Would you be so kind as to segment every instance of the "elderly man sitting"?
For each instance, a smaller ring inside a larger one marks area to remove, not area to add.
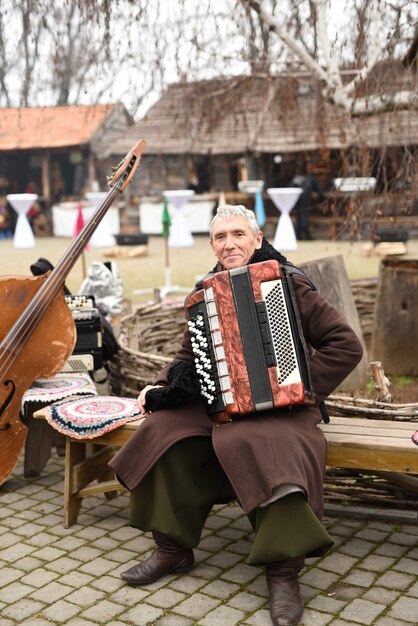
[[[130,525],[145,531],[151,531],[157,547],[148,559],[122,573],[123,580],[132,585],[145,585],[156,581],[166,574],[187,572],[194,567],[193,548],[198,545],[207,516],[228,487],[248,517],[255,533],[247,563],[265,568],[272,622],[276,625],[293,625],[298,623],[303,613],[298,577],[306,558],[324,554],[333,543],[321,522],[323,507],[323,484],[326,456],[326,440],[317,425],[322,419],[320,404],[352,370],[361,359],[362,349],[360,341],[344,319],[318,292],[306,276],[295,268],[264,239],[252,212],[241,205],[219,207],[211,225],[210,243],[217,260],[214,273],[272,259],[288,266],[299,310],[303,334],[310,350],[309,364],[315,399],[314,403],[264,411],[225,423],[213,423],[201,398],[193,393],[192,376],[189,377],[189,402],[179,390],[177,406],[158,409],[158,398],[179,386],[178,371],[182,364],[189,366],[194,360],[190,332],[186,325],[181,345],[172,363],[157,375],[154,385],[145,387],[138,396],[138,405],[147,418],[144,424],[110,462],[120,481],[131,490]],[[188,389],[187,379],[181,390]]]

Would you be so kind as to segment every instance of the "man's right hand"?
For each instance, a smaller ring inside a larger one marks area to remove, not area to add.
[[[162,387],[164,385],[147,385],[147,386],[143,388],[139,395],[137,399],[137,402],[141,415],[145,415],[146,411],[147,412],[145,407],[146,403],[145,397],[147,392],[152,389],[154,389]]]

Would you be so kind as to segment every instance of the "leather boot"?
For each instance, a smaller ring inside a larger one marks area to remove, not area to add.
[[[158,580],[165,575],[190,571],[194,566],[194,556],[192,550],[183,546],[172,539],[168,536],[158,532],[153,532],[153,537],[157,545],[157,547],[148,559],[121,573],[121,578],[128,583],[132,585],[144,585],[152,583]]]
[[[269,563],[266,564],[266,577],[269,594],[270,604],[270,615],[274,626],[298,626],[303,613],[303,606],[298,579],[298,575],[304,564],[304,557],[299,557],[288,561]]]

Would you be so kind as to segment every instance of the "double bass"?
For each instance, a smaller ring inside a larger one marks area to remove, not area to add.
[[[115,168],[112,175],[108,177],[109,192],[52,271],[40,276],[27,277],[19,276],[0,276],[0,300],[2,307],[0,322],[0,485],[5,481],[17,463],[26,440],[27,428],[20,418],[20,410],[23,396],[36,379],[52,377],[60,371],[72,353],[76,339],[75,325],[64,295],[64,283],[69,273],[82,253],[86,245],[118,193],[122,193],[131,181],[141,158],[145,143],[142,138]]]

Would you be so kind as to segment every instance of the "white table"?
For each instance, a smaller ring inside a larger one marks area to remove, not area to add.
[[[78,202],[63,202],[52,207],[53,230],[54,236],[72,238],[77,217],[78,211]],[[107,221],[111,234],[115,235],[120,232],[120,223],[119,208],[111,206],[108,210],[103,219]],[[93,206],[88,206],[87,203],[82,206],[83,216],[86,223],[93,214],[95,210]]]
[[[168,242],[169,248],[182,248],[194,246],[194,240],[189,226],[183,213],[183,208],[193,196],[195,192],[192,190],[181,189],[183,190],[167,190],[163,191],[163,194],[169,203],[173,205],[175,209],[173,215]]]
[[[15,248],[26,249],[35,247],[35,240],[33,232],[27,217],[27,213],[37,199],[39,195],[28,193],[22,193],[20,194],[8,194],[6,197],[12,207],[18,215],[14,235],[13,244]]]
[[[288,187],[286,188],[268,188],[267,191],[274,203],[276,207],[281,213],[276,230],[273,243],[274,248],[280,251],[293,251],[297,250],[297,241],[293,224],[290,217],[290,213],[302,192],[302,189],[298,187]]]
[[[197,195],[183,207],[182,212],[186,220],[192,234],[208,234],[210,230],[210,225],[213,215],[214,208],[217,203],[214,199],[201,198]],[[145,201],[141,201],[139,208],[139,221],[141,233],[152,235],[161,235],[162,231],[162,224],[161,220],[163,209],[163,205],[160,200],[156,201],[147,198]],[[171,220],[173,220],[175,210],[170,203],[168,208]]]
[[[111,247],[116,245],[116,239],[112,233],[111,222],[108,211],[104,216],[94,232],[90,240],[90,245],[95,248],[106,247]],[[108,192],[89,192],[84,195],[88,201],[92,206],[95,211],[98,208],[104,200],[108,194]]]

